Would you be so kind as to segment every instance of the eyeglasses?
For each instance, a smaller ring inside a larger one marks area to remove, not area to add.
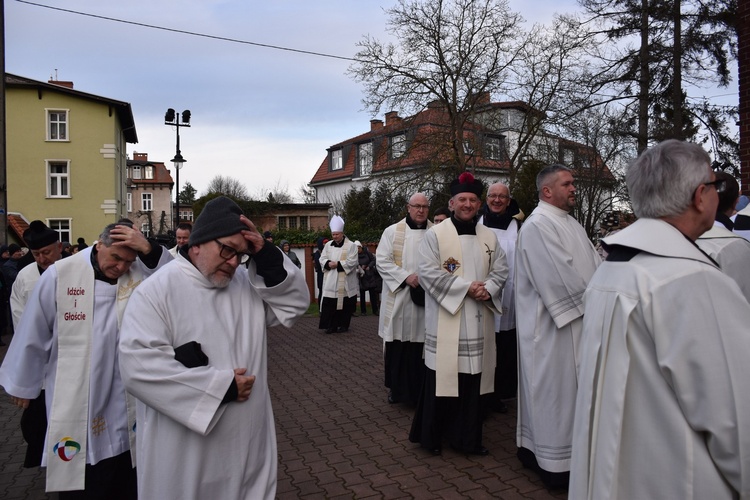
[[[249,253],[239,251],[231,247],[224,244],[217,240],[213,240],[220,246],[220,256],[224,259],[228,261],[238,256],[240,264],[244,264],[248,261],[250,257]]]
[[[722,193],[726,190],[727,184],[726,180],[724,179],[719,179],[712,181],[703,183],[703,185],[708,186],[709,186],[713,185],[715,188],[717,193]]]
[[[510,197],[509,195],[501,194],[489,194],[488,196],[487,194],[487,199],[504,199],[502,200],[510,199]]]
[[[411,204],[409,204],[410,207],[415,209],[418,210],[427,210],[429,209],[429,205]]]

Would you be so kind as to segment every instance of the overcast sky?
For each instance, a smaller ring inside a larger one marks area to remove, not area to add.
[[[236,178],[246,185],[249,193],[256,196],[275,188],[294,195],[311,179],[331,145],[369,130],[370,115],[362,109],[362,88],[345,75],[351,61],[201,37],[89,17],[10,0],[5,0],[6,72],[46,82],[51,77],[75,83],[74,89],[132,103],[139,142],[128,146],[128,155],[147,152],[151,161],[164,161],[170,169],[175,152],[175,129],[164,124],[165,109],[192,110],[191,128],[180,128],[181,152],[187,162],[180,173],[180,189],[187,180],[202,194],[211,179],[219,174]],[[129,0],[125,2],[101,0],[29,0],[39,4],[150,25],[349,58],[356,54],[356,43],[368,34],[380,40],[387,39],[385,9],[395,4],[393,0]],[[572,12],[578,9],[574,0],[510,0],[510,5],[529,22],[549,22],[554,12]]]

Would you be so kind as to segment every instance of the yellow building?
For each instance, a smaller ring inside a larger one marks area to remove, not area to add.
[[[106,225],[126,216],[127,143],[138,143],[132,110],[129,103],[74,90],[72,82],[42,82],[6,73],[7,205],[9,216],[9,240],[21,242],[11,218],[21,218],[27,221],[39,219],[61,234],[61,241],[75,242],[81,236],[90,244]]]

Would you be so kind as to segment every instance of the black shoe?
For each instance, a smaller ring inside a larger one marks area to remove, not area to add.
[[[430,450],[431,454],[437,456],[441,455],[441,451],[442,451],[440,447],[437,447]]]
[[[334,333],[335,329],[331,328],[329,328],[325,330],[326,335],[327,334],[331,334]]]
[[[469,452],[467,453],[470,455],[485,456],[489,455],[489,451],[486,447],[481,446],[480,447],[476,449]]]
[[[349,329],[347,328],[343,328],[341,327],[336,330],[339,333],[344,333],[349,331]]]
[[[394,404],[398,402],[394,399],[391,391],[388,392],[387,400],[389,404]]]

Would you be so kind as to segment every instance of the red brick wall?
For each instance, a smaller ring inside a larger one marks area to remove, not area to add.
[[[741,176],[742,194],[750,195],[750,0],[738,0],[738,29],[739,37],[738,42],[739,104],[740,142]]]

